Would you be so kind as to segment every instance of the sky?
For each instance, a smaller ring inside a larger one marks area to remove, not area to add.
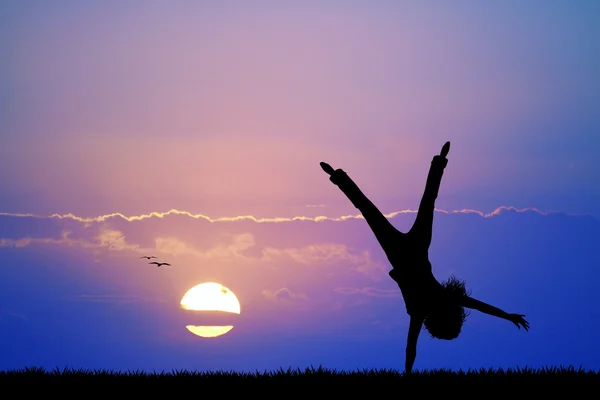
[[[436,207],[430,259],[439,282],[453,275],[466,281],[472,296],[511,313],[525,314],[532,327],[528,333],[505,320],[472,311],[457,339],[445,342],[421,332],[415,369],[461,369],[569,366],[600,370],[599,321],[600,161],[600,3],[591,1],[456,1],[449,4],[431,1],[116,1],[5,1],[0,4],[0,282],[0,370],[29,367],[102,369],[255,371],[316,366],[345,370],[383,368],[403,370],[408,318],[398,285],[387,275],[391,267],[364,219],[318,165],[322,161],[345,170],[398,229],[405,232],[413,222],[432,157],[450,140],[451,148]],[[180,300],[191,287],[204,282],[218,282],[238,297],[241,314],[182,310]],[[190,333],[185,326],[233,325],[231,332],[206,339]],[[153,255],[172,266],[149,265],[142,255]]]

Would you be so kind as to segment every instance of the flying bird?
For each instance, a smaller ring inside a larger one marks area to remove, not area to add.
[[[159,267],[163,265],[170,266],[172,265],[168,263],[152,262],[148,264],[156,264],[158,268]]]
[[[143,256],[141,257],[140,258],[140,259],[144,258],[149,259],[147,260],[154,258],[158,258],[154,256]]]

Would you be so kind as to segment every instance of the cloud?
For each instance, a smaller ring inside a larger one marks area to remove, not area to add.
[[[297,263],[306,264],[313,264],[317,261],[328,263],[339,261],[363,261],[368,259],[368,254],[359,255],[350,253],[349,249],[345,245],[339,244],[317,244],[299,248],[287,248],[283,249],[267,248],[264,251],[264,258],[269,259],[276,257],[287,256]]]
[[[193,246],[176,237],[156,237],[155,242],[156,250],[160,253],[175,256],[191,256],[197,258],[219,259],[248,258],[242,252],[254,246],[255,243],[253,235],[249,233],[244,233],[231,236],[231,242],[227,243],[220,243],[209,249],[204,251],[200,250]]]
[[[249,233],[242,233],[234,236],[232,242],[228,244],[224,245],[219,245],[211,249],[205,253],[205,256],[210,258],[217,257],[221,258],[234,257],[243,257],[242,252],[251,248],[255,245],[255,240],[253,235]]]
[[[207,250],[203,251],[175,237],[160,237],[155,239],[156,249],[158,253],[176,256],[189,256],[201,259],[212,259],[245,261],[250,264],[280,263],[284,262],[288,266],[290,262],[297,264],[318,266],[327,265],[348,264],[354,266],[356,271],[366,274],[377,274],[384,268],[383,264],[371,258],[369,251],[354,251],[343,244],[316,244],[295,248],[284,248],[266,247],[258,257],[248,256],[242,253],[256,245],[254,235],[247,233],[232,236],[232,241],[228,243],[221,243]]]
[[[124,234],[117,230],[105,229],[107,230],[101,230],[99,234],[92,238],[76,238],[72,236],[73,232],[65,230],[61,231],[59,238],[43,237],[24,237],[16,239],[10,238],[0,238],[0,247],[4,247],[21,248],[36,244],[50,244],[72,246],[76,246],[89,249],[96,248],[105,248],[112,251],[131,250],[137,251],[141,249],[135,244],[126,243]]]
[[[289,289],[284,287],[279,289],[275,291],[267,290],[262,291],[263,296],[272,301],[288,303],[295,300],[306,300],[308,299],[306,295],[302,293],[294,293]]]
[[[280,248],[272,247],[266,247],[255,257],[244,255],[245,251],[255,246],[256,242],[253,234],[247,233],[229,235],[230,241],[225,243],[219,243],[208,249],[202,250],[175,236],[163,237],[159,236],[154,239],[154,248],[148,248],[126,241],[126,236],[122,231],[113,229],[104,229],[90,239],[71,237],[72,233],[68,231],[62,231],[60,238],[20,238],[16,239],[6,238],[0,239],[0,247],[22,248],[34,244],[49,244],[83,248],[88,249],[114,251],[123,251],[127,250],[139,254],[148,254],[156,251],[158,255],[179,256],[188,256],[199,259],[220,260],[236,260],[255,265],[260,264],[292,263],[303,265],[331,265],[344,264],[353,266],[356,271],[367,274],[378,273],[384,267],[381,263],[371,258],[369,250],[355,251],[342,244],[313,244],[301,247]]]
[[[321,265],[345,263],[355,266],[355,270],[367,274],[376,274],[385,268],[381,263],[372,259],[369,250],[358,251],[354,251],[346,245],[340,244],[329,244],[316,244],[298,248],[287,248],[279,249],[270,247],[263,249],[263,260],[272,260],[282,258],[288,258],[294,262],[305,265]]]
[[[155,240],[155,247],[157,252],[168,255],[177,256],[190,255],[194,257],[202,257],[203,253],[175,237],[157,237]]]
[[[121,256],[124,263],[129,262],[126,257],[154,254],[160,257],[182,257],[176,262],[180,266],[191,266],[182,269],[181,280],[193,270],[212,279],[240,280],[257,279],[264,273],[280,281],[269,282],[283,288],[292,279],[310,280],[316,274],[323,278],[323,289],[331,293],[335,287],[359,288],[365,285],[364,277],[373,282],[386,282],[389,263],[364,221],[352,218],[341,218],[344,222],[326,217],[307,220],[297,216],[294,223],[256,224],[246,219],[237,219],[238,223],[224,224],[213,224],[216,220],[197,222],[184,213],[169,220],[152,212],[147,219],[140,216],[134,225],[124,219],[114,220],[109,227],[107,221],[88,227],[69,219],[64,220],[31,219],[31,214],[18,214],[25,217],[0,217],[0,225],[4,225],[3,235],[0,239],[0,248],[21,249],[35,245],[51,245],[77,248],[81,251],[89,251],[89,262],[95,264],[106,262],[109,257]],[[475,246],[470,238],[471,246],[479,247],[495,236],[494,232],[502,227],[502,218],[509,217],[530,225],[526,220],[545,220],[551,225],[556,220],[576,221],[576,218],[535,211],[527,212],[510,207],[500,207],[488,214],[471,210],[442,214],[436,222],[438,232],[435,236],[431,254],[435,272],[439,276],[451,270],[461,277],[468,278],[466,270],[472,268],[463,255],[466,250],[456,251],[468,244],[464,237],[479,232],[476,239],[483,242]],[[366,288],[356,292],[371,296],[392,296],[399,295]],[[11,232],[23,234],[36,233],[45,237],[22,236],[10,237]],[[249,271],[232,277],[231,268]],[[438,262],[439,254],[444,254],[444,262]],[[335,279],[335,286],[331,286],[330,279]],[[113,265],[121,265],[113,258]]]
[[[94,264],[106,261],[106,257],[154,254],[163,257],[182,257],[177,264],[182,265],[196,261],[207,261],[201,273],[212,274],[223,268],[265,267],[276,274],[294,274],[296,278],[317,272],[301,268],[327,267],[318,273],[337,279],[337,286],[362,287],[360,276],[376,281],[385,280],[389,263],[366,225],[357,216],[331,217],[256,218],[249,216],[242,216],[212,219],[203,215],[174,210],[163,213],[153,213],[131,216],[115,213],[89,219],[68,214],[41,217],[26,213],[16,214],[0,214],[1,233],[0,248],[22,249],[37,245],[69,247],[90,252],[89,261]],[[524,215],[541,218],[550,218],[551,214],[534,209],[517,209],[513,207],[500,207],[488,214],[473,210],[448,212],[438,211],[445,217],[437,221],[438,226],[448,223],[451,230],[459,229],[472,223],[478,225],[479,216],[493,223],[501,214],[511,216]],[[434,247],[454,242],[461,235],[444,237],[446,230],[441,230],[434,240]],[[412,211],[404,210],[388,214],[389,219]],[[462,215],[474,215],[471,222],[462,221]],[[448,267],[464,275],[455,265],[445,262]],[[281,280],[280,285],[284,286],[286,282]]]
[[[98,241],[101,246],[105,246],[109,248],[113,248],[117,250],[122,250],[126,248],[125,242],[125,238],[122,232],[117,230],[109,229],[105,229],[96,236],[96,240]]]
[[[196,214],[183,210],[172,209],[165,212],[152,212],[145,214],[132,215],[128,216],[121,213],[111,213],[93,217],[82,217],[71,213],[61,214],[56,213],[44,216],[28,213],[0,213],[0,217],[48,219],[69,220],[75,221],[86,224],[105,222],[111,219],[120,219],[128,222],[141,221],[147,219],[163,219],[166,217],[176,215],[185,216],[194,219],[201,219],[212,223],[219,222],[233,222],[245,220],[253,221],[257,223],[277,223],[301,221],[311,221],[315,222],[326,221],[344,221],[350,219],[363,219],[362,215],[358,214],[338,217],[319,216],[313,217],[302,216],[284,217],[270,217],[260,218],[250,215],[243,215],[227,217],[212,218],[204,214]],[[511,211],[520,213],[527,212],[532,212],[544,215],[557,212],[543,211],[535,207],[523,208],[519,208],[511,206],[500,206],[488,214],[474,209],[446,210],[436,209],[437,212],[447,214],[475,214],[485,218],[489,218],[499,215],[505,211]],[[406,209],[389,213],[385,215],[389,219],[401,214],[415,214],[417,210]],[[324,205],[307,205],[307,207],[324,207]]]
[[[0,247],[19,248],[23,248],[29,246],[33,244],[60,244],[72,246],[75,245],[80,245],[83,247],[95,247],[92,244],[78,241],[68,237],[69,232],[63,232],[60,239],[54,238],[46,238],[24,237],[16,239],[6,238],[0,238]]]
[[[21,248],[26,246],[31,243],[31,239],[29,238],[24,238],[13,240],[15,239],[9,239],[1,238],[0,241],[0,247],[6,247]]]
[[[360,289],[356,288],[344,287],[336,288],[335,287],[334,291],[341,294],[349,295],[362,294],[367,296],[388,298],[399,297],[402,295],[399,289],[379,289],[371,287],[365,287]]]

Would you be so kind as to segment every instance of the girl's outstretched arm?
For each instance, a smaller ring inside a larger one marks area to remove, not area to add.
[[[461,300],[461,306],[469,308],[474,309],[487,314],[490,315],[505,319],[514,323],[519,329],[522,325],[527,332],[529,329],[529,324],[523,317],[526,315],[516,314],[510,314],[498,308],[483,302],[475,299],[468,296],[464,296]]]

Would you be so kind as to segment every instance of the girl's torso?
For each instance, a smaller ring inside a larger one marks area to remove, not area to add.
[[[418,243],[412,243],[409,235],[404,234],[400,241],[392,248],[384,249],[393,268],[389,273],[390,277],[397,283],[401,291],[406,305],[407,313],[410,315],[418,314],[425,315],[433,304],[437,301],[442,294],[443,288],[433,275],[431,263],[428,258],[428,249],[418,245]]]

